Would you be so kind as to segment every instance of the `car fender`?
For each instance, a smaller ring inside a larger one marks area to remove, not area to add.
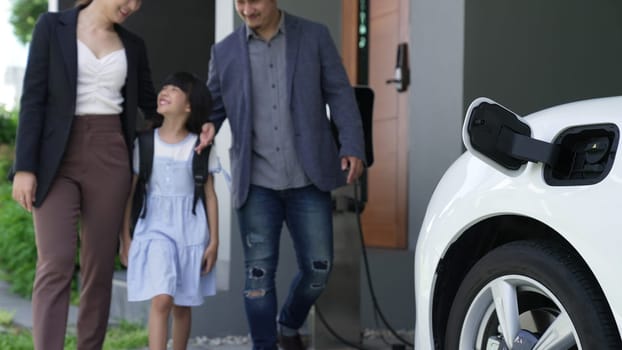
[[[585,261],[600,284],[608,300],[619,329],[622,322],[622,285],[615,267],[622,266],[622,256],[618,247],[622,246],[622,236],[618,232],[622,223],[622,207],[618,195],[611,195],[622,190],[622,173],[619,159],[615,162],[610,174],[601,182],[587,186],[551,186],[544,181],[542,164],[529,162],[515,170],[504,169],[472,148],[467,137],[464,142],[467,150],[446,172],[438,184],[429,203],[417,243],[415,261],[415,289],[417,305],[430,305],[428,310],[417,307],[416,334],[416,348],[433,348],[431,309],[438,265],[451,245],[467,230],[480,221],[499,215],[518,215],[528,217],[547,225],[572,245]],[[622,111],[622,97],[564,105],[536,113],[523,119],[532,129],[532,137],[549,142],[569,126],[615,121],[619,128],[619,118],[612,110]],[[487,99],[477,99],[469,109],[477,103],[492,101]]]

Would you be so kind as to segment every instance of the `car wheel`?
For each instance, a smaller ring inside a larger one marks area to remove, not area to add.
[[[529,241],[517,241],[499,247],[491,251],[475,264],[462,282],[452,305],[447,325],[444,349],[453,350],[506,350],[598,349],[622,349],[622,342],[607,302],[597,283],[585,264],[572,253],[549,242]]]

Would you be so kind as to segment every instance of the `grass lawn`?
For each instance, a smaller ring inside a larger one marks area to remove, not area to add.
[[[128,350],[142,348],[148,346],[148,335],[147,330],[143,327],[126,322],[122,322],[118,325],[109,327],[106,337],[103,349],[108,350]],[[30,331],[19,327],[13,324],[13,314],[4,310],[0,310],[0,349],[5,350],[30,350],[34,347]],[[76,350],[76,336],[70,332],[66,335],[65,344],[65,350]]]

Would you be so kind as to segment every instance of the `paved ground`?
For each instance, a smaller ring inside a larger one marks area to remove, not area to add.
[[[5,282],[0,280],[0,310],[14,312],[14,316],[13,321],[20,326],[28,327],[32,327],[32,319],[31,312],[32,308],[30,302],[15,295],[9,291],[9,285]],[[73,316],[75,320],[75,315],[73,315]]]
[[[30,301],[17,296],[9,291],[9,286],[5,281],[0,281],[0,310],[8,311],[14,313],[13,322],[21,327],[32,328],[32,309]],[[248,341],[248,338],[243,336],[231,336],[229,337],[210,339],[204,337],[200,337],[191,339],[191,343],[187,350],[203,350],[207,349],[216,350],[249,350],[252,348]],[[380,337],[378,332],[371,331],[367,331],[364,337],[362,347],[371,350],[390,349],[393,347]],[[77,307],[71,305],[68,320],[69,327],[75,328],[77,317]],[[331,348],[331,350],[344,349],[350,349],[349,346]],[[396,342],[388,336],[384,336],[390,344]],[[412,339],[412,335],[404,335],[408,339]],[[147,348],[136,350],[149,350]]]

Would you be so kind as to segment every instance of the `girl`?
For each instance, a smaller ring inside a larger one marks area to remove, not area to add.
[[[204,296],[215,294],[215,283],[213,269],[217,256],[218,243],[217,200],[211,173],[221,171],[215,152],[211,152],[209,159],[210,174],[204,186],[206,209],[200,200],[193,215],[194,189],[192,166],[194,146],[204,119],[208,117],[211,109],[211,99],[205,84],[189,73],[179,72],[167,78],[159,94],[157,112],[164,117],[161,126],[154,130],[153,165],[146,192],[145,211],[136,222],[133,237],[130,237],[132,199],[136,190],[140,151],[136,142],[134,154],[134,178],[130,198],[127,204],[123,232],[123,242],[120,253],[122,262],[128,265],[128,301],[152,300],[148,324],[150,350],[166,349],[169,313],[173,313],[173,339],[174,349],[186,349],[191,325],[191,307],[202,304]]]

